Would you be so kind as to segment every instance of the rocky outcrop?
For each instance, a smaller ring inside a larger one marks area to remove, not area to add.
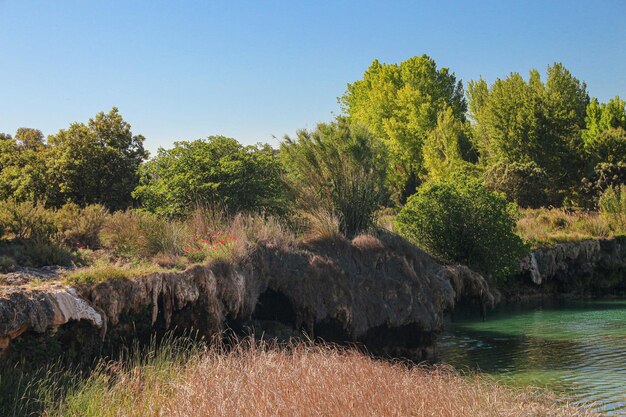
[[[0,350],[7,348],[10,340],[18,337],[28,330],[41,333],[49,329],[54,329],[71,321],[86,321],[98,329],[102,329],[105,323],[102,315],[98,312],[83,299],[78,296],[74,288],[53,288],[42,291],[26,291],[17,289],[0,294]]]
[[[351,241],[339,240],[309,243],[290,248],[268,245],[257,245],[246,259],[236,263],[216,262],[203,266],[194,266],[182,272],[157,273],[128,280],[114,280],[74,289],[60,286],[37,289],[8,287],[0,296],[0,348],[6,348],[9,341],[27,332],[40,333],[58,328],[72,321],[86,321],[104,338],[124,327],[125,316],[142,314],[153,328],[167,329],[173,326],[193,328],[205,335],[219,334],[227,324],[243,328],[257,319],[276,319],[297,330],[336,341],[367,341],[373,337],[384,338],[386,334],[397,332],[432,334],[442,330],[444,312],[451,310],[460,299],[474,299],[484,306],[493,306],[495,297],[482,277],[463,266],[443,266],[424,252],[399,237],[391,235],[371,236],[362,234]]]
[[[613,291],[623,291],[626,287],[626,237],[619,237],[611,239],[588,240],[582,241],[561,243],[534,251],[522,262],[522,281],[545,292],[566,293],[593,293]]]

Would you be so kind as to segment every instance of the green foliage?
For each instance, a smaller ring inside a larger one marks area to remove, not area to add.
[[[5,231],[5,237],[12,239],[11,243],[5,243],[0,249],[1,254],[12,257],[20,265],[36,267],[50,265],[70,265],[72,261],[72,255],[69,249],[63,245],[59,237],[59,230],[56,220],[56,213],[45,208],[43,204],[26,201],[21,202],[14,199],[0,201],[0,223]]]
[[[182,247],[188,236],[185,225],[178,221],[170,220],[149,212],[127,210],[115,212],[107,218],[103,226],[102,239],[105,246],[110,248],[116,255],[132,257],[149,258],[160,253],[164,253],[176,255],[182,253]]]
[[[594,98],[587,107],[585,120],[587,128],[582,131],[582,137],[586,153],[590,167],[594,167],[598,164],[603,163],[617,164],[626,161],[626,103],[617,96],[606,103],[601,104]]]
[[[21,244],[21,250],[18,257],[20,265],[36,267],[57,265],[68,266],[72,264],[73,260],[73,255],[69,249],[56,241],[43,242],[35,241],[26,241]]]
[[[399,64],[382,64],[376,59],[365,72],[363,78],[349,85],[341,100],[343,109],[352,122],[365,125],[378,137],[382,139],[390,151],[389,178],[395,196],[400,202],[415,191],[415,179],[423,170],[423,162],[422,147],[431,131],[437,126],[438,116],[448,106],[453,117],[460,121],[465,121],[466,104],[461,83],[456,81],[455,75],[446,68],[437,69],[435,61],[426,55],[411,58]]]
[[[620,233],[626,233],[626,185],[622,185],[618,187],[608,187],[599,200],[600,213],[602,217],[604,217],[613,231]]]
[[[188,214],[195,206],[223,204],[229,212],[246,211],[282,211],[284,203],[284,193],[280,177],[281,169],[272,149],[269,145],[243,146],[235,140],[221,136],[214,136],[204,140],[177,142],[171,150],[159,149],[157,156],[142,167],[141,174],[141,182],[133,194],[136,198],[140,199],[144,207],[153,212],[170,216]]]
[[[618,163],[626,161],[626,131],[622,128],[611,128],[602,132],[592,140],[586,143],[586,149],[590,156],[589,161],[601,163]]]
[[[124,121],[117,108],[113,108],[108,114],[100,113],[86,125],[81,123],[73,123],[69,129],[59,131],[56,135],[49,138],[46,162],[48,167],[47,175],[49,183],[48,204],[59,206],[66,202],[73,202],[80,205],[95,204],[102,204],[112,210],[121,209],[131,206],[132,200],[131,193],[137,185],[137,171],[142,161],[148,156],[143,147],[144,136],[133,136],[130,124]]]
[[[101,205],[95,204],[80,208],[76,203],[67,203],[55,212],[55,222],[58,230],[65,245],[76,248],[84,247],[93,248],[98,248],[100,244],[100,233],[108,214],[107,210]]]
[[[111,209],[127,208],[132,202],[131,193],[137,184],[137,170],[141,162],[148,156],[143,147],[144,138],[140,136],[133,136],[130,125],[124,121],[117,108],[113,108],[108,114],[100,113],[86,125],[81,123],[74,123],[69,128],[49,137],[46,144],[43,140],[43,135],[39,130],[27,128],[19,128],[14,139],[9,136],[0,141],[0,199],[14,198],[20,200],[43,201],[49,206],[59,207],[69,201],[83,206],[90,204],[103,204]]]
[[[118,280],[124,280],[159,272],[163,270],[153,265],[140,265],[125,267],[118,267],[110,265],[104,265],[85,269],[70,273],[65,277],[64,282],[68,285],[93,285],[107,281]]]
[[[484,180],[486,187],[493,191],[504,193],[509,201],[515,202],[520,206],[524,208],[537,208],[547,205],[548,201],[548,197],[546,190],[549,186],[549,181],[547,173],[533,162],[522,163],[516,162],[499,161],[490,167],[484,176]]]
[[[17,267],[17,263],[15,259],[13,257],[6,255],[0,255],[0,273],[5,273],[13,271]]]
[[[460,173],[468,173],[473,170],[478,174],[474,165],[477,159],[477,155],[474,150],[470,138],[470,130],[469,123],[455,119],[451,108],[447,107],[440,114],[438,118],[437,125],[428,136],[423,146],[424,165],[428,178],[435,180],[449,180]]]
[[[489,167],[501,161],[515,162],[524,164],[532,162],[545,172],[550,180],[549,195],[552,204],[559,204],[570,188],[579,183],[583,170],[581,131],[585,125],[585,110],[589,100],[584,83],[573,77],[569,71],[557,62],[548,68],[546,83],[542,82],[538,71],[532,69],[528,82],[517,73],[513,73],[504,80],[498,79],[490,88],[483,79],[476,82],[470,82],[468,92],[471,116],[476,122],[474,139],[483,165]]]
[[[36,242],[45,243],[52,241],[56,234],[57,228],[55,224],[54,213],[48,210],[40,203],[35,203],[27,201],[21,202],[14,199],[8,199],[10,200],[0,201],[0,224],[2,224],[5,231],[10,234],[12,238],[20,240],[29,239]]]
[[[23,127],[18,129],[15,135],[15,139],[19,145],[27,149],[31,149],[36,150],[43,148],[44,144],[44,136],[42,132],[38,129],[26,128]]]
[[[0,200],[12,198],[22,200],[40,201],[45,199],[48,182],[46,178],[46,148],[41,144],[37,145],[33,143],[32,135],[24,133],[34,130],[21,128],[16,136],[21,138],[21,140],[14,139],[7,134],[0,142]]]
[[[408,201],[397,217],[397,227],[400,234],[413,241],[433,255],[449,261],[458,262],[496,279],[504,279],[518,270],[520,260],[527,252],[521,239],[514,233],[515,219],[513,213],[514,207],[508,204],[503,195],[491,192],[476,180],[466,184],[443,182],[427,182]]]
[[[587,106],[585,119],[586,127],[581,134],[586,146],[592,143],[601,133],[611,129],[626,129],[626,103],[618,95],[607,103],[600,104],[595,97]]]
[[[579,204],[584,207],[591,209],[596,209],[598,200],[602,194],[608,187],[619,186],[626,183],[626,162],[620,161],[616,163],[600,163],[596,165],[592,174],[582,180],[582,186],[579,198]]]
[[[286,137],[281,145],[280,155],[287,174],[288,181],[296,195],[298,207],[309,214],[319,210],[338,217],[342,233],[351,236],[367,228],[372,224],[375,212],[385,200],[386,194],[385,183],[386,161],[384,145],[365,128],[361,126],[350,126],[345,119],[339,118],[336,122],[319,124],[314,131],[299,130],[295,138]]]

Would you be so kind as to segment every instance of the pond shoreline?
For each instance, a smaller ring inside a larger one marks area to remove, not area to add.
[[[439,362],[447,363],[461,371],[484,373],[508,385],[527,387],[536,386],[550,390],[566,401],[604,413],[622,415],[626,410],[626,402],[622,394],[626,388],[626,364],[623,359],[626,354],[626,298],[604,297],[583,299],[563,298],[550,298],[498,306],[483,322],[473,311],[457,310],[446,322],[446,331],[438,338],[437,354]]]

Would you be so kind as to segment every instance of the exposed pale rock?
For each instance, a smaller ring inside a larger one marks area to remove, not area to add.
[[[360,340],[376,329],[409,329],[413,332],[433,333],[443,329],[443,314],[464,298],[476,299],[484,306],[492,306],[496,300],[483,277],[463,266],[444,266],[418,248],[397,236],[359,236],[352,241],[312,242],[289,249],[266,245],[256,246],[245,260],[237,263],[215,263],[204,266],[195,266],[181,272],[156,273],[130,280],[112,280],[96,285],[73,288],[29,289],[11,290],[0,296],[0,349],[8,345],[8,341],[28,331],[40,333],[72,321],[87,321],[96,328],[112,332],[125,314],[147,312],[153,325],[160,320],[167,329],[178,312],[187,311],[189,319],[184,325],[210,335],[223,331],[226,318],[244,322],[252,318],[261,295],[268,290],[281,294],[293,307],[293,325],[313,333],[325,323],[334,323],[346,340]]]
[[[522,261],[522,270],[528,274],[532,283],[540,287],[549,288],[554,291],[561,292],[583,291],[617,288],[626,285],[626,237],[618,237],[611,239],[602,239],[560,243],[533,251],[527,258]],[[622,275],[623,279],[615,279]]]

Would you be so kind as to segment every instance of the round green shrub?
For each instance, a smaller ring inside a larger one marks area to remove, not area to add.
[[[410,197],[396,219],[397,227],[400,234],[418,245],[433,255],[448,261],[462,263],[487,276],[497,280],[508,277],[518,270],[521,259],[527,251],[520,237],[514,233],[516,207],[508,203],[504,195],[490,191],[477,181],[473,181],[467,184],[444,182],[429,182],[420,187],[417,193]]]

